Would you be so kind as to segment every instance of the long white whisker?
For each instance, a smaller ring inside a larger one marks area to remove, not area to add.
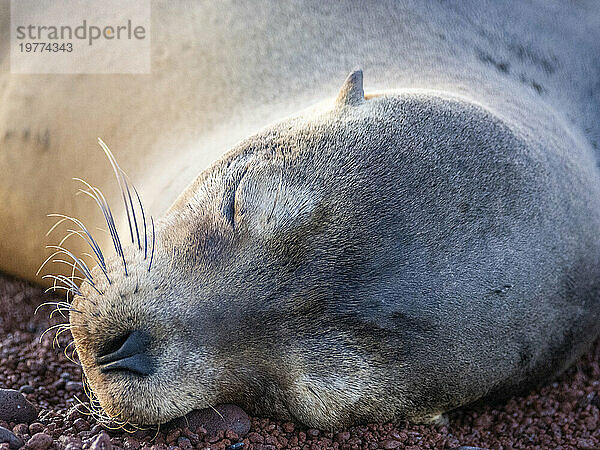
[[[121,191],[127,216],[129,225],[132,243],[134,242],[133,229],[132,230],[131,218],[129,213],[129,209],[125,193],[123,186],[122,177],[120,173],[121,169],[109,148],[102,140],[101,138],[98,138],[98,142],[108,159],[112,167],[120,189]]]
[[[152,266],[153,258],[155,247],[155,229],[153,217],[151,215],[152,233],[152,247],[151,256],[148,268],[148,272],[150,272]]]
[[[55,280],[56,281],[64,283],[67,287],[69,287],[71,291],[76,293],[77,295],[81,295],[81,293],[78,286],[71,280],[67,277],[59,274],[60,275],[46,275],[41,278],[43,279],[50,278]],[[53,286],[53,288],[58,288],[62,286]]]
[[[82,274],[86,277],[92,286],[96,286],[93,280],[93,276],[92,276],[87,264],[68,250],[62,247],[54,245],[48,245],[47,248],[51,248],[55,249],[60,253],[66,254],[73,259],[73,260],[81,269]]]
[[[62,252],[56,251],[50,255],[41,265],[37,272],[36,271],[36,276],[38,276],[42,269],[53,257]]]
[[[62,308],[74,312],[81,313],[81,311],[79,311],[73,307],[70,303],[58,301],[59,302],[45,302],[37,306],[33,314],[37,314],[38,310],[42,307],[49,306],[53,306]]]
[[[82,230],[85,235],[87,239],[85,239],[92,248],[97,256],[102,266],[105,268],[105,263],[103,254],[98,244],[82,221],[73,217],[67,216],[63,214],[53,213],[55,214],[49,214],[48,217],[60,217],[62,218],[55,226],[61,223],[66,220],[68,220],[74,223]]]
[[[58,226],[66,220],[66,218],[63,218],[55,223],[49,230],[46,234],[46,236],[49,236],[52,232]],[[50,214],[46,216],[49,217],[53,217]]]
[[[147,257],[148,244],[147,233],[147,226],[145,212],[138,192],[136,188],[132,185],[133,188],[137,198],[142,216],[144,229],[144,261]]]
[[[118,256],[121,256],[126,277],[128,275],[127,268],[122,247],[112,214],[104,196],[100,190],[92,186],[84,180],[79,178],[74,178],[74,179],[83,183],[93,192],[91,193],[81,188],[79,191],[91,197],[98,205],[102,211],[108,226],[113,242],[116,251]]]
[[[141,248],[139,232],[136,215],[131,196],[131,193],[126,179],[124,177],[124,181],[132,213],[133,220],[136,233],[138,247],[139,251]]]

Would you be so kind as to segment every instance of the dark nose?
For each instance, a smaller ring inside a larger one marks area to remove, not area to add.
[[[127,334],[120,336],[109,342],[97,355],[97,363],[100,367],[100,372],[105,373],[112,371],[117,371],[130,372],[134,374],[145,376],[151,375],[154,371],[154,365],[151,357],[147,353],[150,342],[150,335],[142,330],[137,330]]]

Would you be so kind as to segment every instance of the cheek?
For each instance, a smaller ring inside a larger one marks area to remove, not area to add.
[[[94,360],[91,356],[90,346],[88,342],[87,336],[82,332],[72,328],[71,332],[72,332],[74,340],[74,346],[77,353],[77,356],[83,367],[84,371],[93,366]]]

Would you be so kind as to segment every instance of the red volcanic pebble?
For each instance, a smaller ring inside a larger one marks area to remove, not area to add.
[[[218,450],[267,450],[285,448],[301,450],[335,449],[346,450],[379,449],[516,449],[525,448],[600,449],[600,342],[557,380],[523,397],[516,397],[498,405],[473,407],[450,413],[448,426],[425,426],[400,422],[396,424],[369,424],[331,431],[308,428],[300,424],[246,416],[243,411],[232,405],[217,405],[220,416],[211,409],[195,411],[159,429],[138,430],[133,433],[106,429],[77,404],[75,397],[87,401],[83,390],[81,369],[68,360],[62,350],[72,339],[67,331],[57,339],[61,347],[53,346],[54,333],[48,333],[40,340],[41,333],[50,326],[65,321],[59,316],[48,320],[49,308],[33,316],[36,305],[54,299],[28,283],[0,275],[0,390],[12,389],[8,395],[12,400],[7,403],[0,403],[0,411],[7,408],[11,413],[0,417],[0,450],[30,449],[35,450],[107,450],[111,449],[164,450],[207,448]],[[25,416],[13,416],[14,402],[23,405],[34,405],[38,413]]]
[[[16,390],[10,389],[0,389],[0,420],[11,422],[9,421],[29,423],[33,421],[37,418],[38,414],[37,410],[34,405],[29,402],[22,394]]]
[[[246,435],[250,428],[250,419],[246,413],[236,405],[225,404],[223,405],[217,405],[213,408],[192,411],[185,416],[174,421],[171,425],[177,427],[187,427],[194,432],[201,428],[203,433],[214,437],[220,431],[224,432],[228,431],[233,435],[242,437]],[[167,439],[168,442],[173,442],[174,440]]]
[[[50,435],[40,432],[32,436],[27,442],[23,448],[27,450],[45,450],[49,448],[53,445],[53,439]]]
[[[24,444],[22,440],[9,430],[3,427],[0,427],[0,443],[7,444],[11,450],[17,449],[23,446]]]

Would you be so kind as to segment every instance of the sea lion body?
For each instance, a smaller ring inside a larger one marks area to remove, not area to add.
[[[121,200],[112,172],[95,140],[100,136],[111,148],[139,190],[149,213],[159,217],[206,166],[240,141],[264,127],[334,95],[347,72],[358,64],[368,73],[368,91],[419,88],[450,92],[479,102],[520,124],[537,120],[535,133],[550,137],[563,129],[546,129],[546,114],[568,121],[571,132],[583,134],[581,138],[596,147],[600,141],[598,118],[598,32],[595,3],[582,3],[576,8],[557,2],[540,6],[509,2],[424,4],[416,2],[379,2],[376,8],[342,3],[204,2],[188,6],[175,2],[152,4],[152,74],[131,75],[57,74],[9,74],[9,1],[2,1],[0,92],[3,98],[0,110],[0,201],[6,205],[0,217],[0,270],[39,282],[36,271],[49,250],[40,255],[40,249],[57,242],[57,235],[44,236],[55,221],[46,214],[60,212],[84,219],[91,230],[104,223],[93,202],[73,195],[81,185],[71,179],[78,176],[101,188],[112,206]],[[70,249],[82,251],[86,245],[73,240]],[[97,235],[97,240],[109,243],[109,237]],[[121,227],[127,218],[119,214]]]
[[[84,282],[70,312],[73,337],[90,385],[108,415],[139,423],[163,422],[209,404],[234,401],[253,413],[295,419],[313,426],[330,428],[351,423],[397,419],[431,420],[446,411],[479,399],[518,392],[560,372],[598,336],[600,249],[600,187],[595,149],[599,133],[597,76],[599,71],[597,16],[555,5],[554,17],[539,15],[533,7],[519,4],[463,10],[458,5],[381,4],[365,11],[330,5],[336,19],[322,23],[327,14],[312,4],[290,28],[269,28],[247,63],[247,53],[237,52],[230,79],[207,83],[243,83],[223,104],[239,105],[243,128],[255,126],[274,112],[251,114],[258,84],[278,86],[267,100],[276,112],[292,112],[288,98],[311,99],[309,87],[330,85],[341,64],[350,59],[368,69],[367,85],[387,91],[364,97],[361,72],[353,72],[335,101],[327,101],[252,135],[198,177],[156,223],[151,250],[134,244],[106,262],[106,274],[93,268],[94,287]],[[129,162],[144,159],[132,145],[121,162],[139,186],[143,198],[169,197],[175,191],[167,184],[182,177],[149,179],[156,171]],[[185,146],[148,157],[167,174],[173,174],[197,152]],[[264,16],[236,5],[228,13],[229,21],[245,14],[244,30],[262,30]],[[238,38],[234,30],[214,37],[214,23],[206,42],[227,46]],[[283,49],[272,66],[258,57],[265,47]],[[215,147],[219,150],[231,137],[222,125]],[[276,5],[275,18],[289,17],[285,6]],[[129,146],[141,139],[131,135]],[[564,20],[557,28],[556,13]],[[533,37],[520,31],[534,29]]]

